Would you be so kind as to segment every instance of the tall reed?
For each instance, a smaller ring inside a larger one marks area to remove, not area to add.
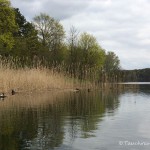
[[[0,92],[8,92],[12,89],[14,89],[17,91],[26,91],[43,90],[47,89],[48,90],[57,89],[74,88],[76,85],[73,79],[71,79],[66,77],[65,78],[63,73],[58,73],[52,69],[49,69],[45,67],[39,65],[35,67],[16,67],[16,65],[12,59],[0,59]]]

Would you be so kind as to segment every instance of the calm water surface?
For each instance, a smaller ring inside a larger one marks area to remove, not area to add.
[[[84,91],[76,93],[70,92],[51,92],[42,94],[28,95],[17,95],[8,97],[4,100],[0,99],[0,150],[76,150],[146,150],[150,150],[150,84],[140,85],[136,87],[130,84],[130,87],[117,90],[94,91],[88,92]],[[143,141],[145,145],[140,145]]]

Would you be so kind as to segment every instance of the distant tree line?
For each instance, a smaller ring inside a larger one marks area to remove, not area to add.
[[[18,8],[13,8],[9,0],[0,0],[0,55],[2,59],[10,59],[11,57],[14,63],[16,61],[17,66],[22,67],[30,67],[34,66],[39,65],[45,66],[49,68],[54,68],[58,71],[63,71],[67,75],[77,78],[82,79],[98,80],[99,82],[112,81],[116,80],[115,72],[120,69],[120,63],[119,59],[114,52],[106,52],[99,44],[96,38],[92,35],[86,32],[80,34],[75,27],[71,27],[69,32],[67,35],[61,23],[57,20],[44,13],[40,13],[40,14],[34,17],[32,22],[27,21],[25,17],[21,14]]]
[[[145,68],[147,69],[143,69],[129,70],[118,70],[116,73],[117,78],[117,82],[150,82],[150,68]]]

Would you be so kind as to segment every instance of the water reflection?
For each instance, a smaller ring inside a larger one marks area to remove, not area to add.
[[[122,96],[127,94],[128,90],[124,91],[124,90],[107,90],[103,91],[98,91],[88,92],[84,91],[76,93],[70,92],[50,92],[42,94],[22,95],[17,95],[9,97],[3,101],[0,101],[0,149],[4,150],[33,149],[38,150],[63,149],[76,149],[75,147],[73,148],[75,141],[81,139],[91,139],[100,137],[103,142],[101,136],[104,134],[104,138],[107,134],[102,133],[105,131],[103,125],[106,120],[110,117],[112,118],[116,117],[120,110],[118,111],[119,108],[122,108]],[[132,94],[135,93],[139,93],[139,89],[135,89],[137,90],[132,90]],[[146,90],[146,94],[150,94],[150,90]],[[79,149],[84,149],[81,144]],[[143,88],[143,93],[145,92],[144,88]],[[107,130],[107,123],[105,126]],[[98,136],[97,133],[101,133]],[[113,132],[114,130],[109,131]],[[98,148],[100,148],[98,144]]]
[[[97,125],[102,119],[106,111],[114,111],[118,106],[118,99],[117,93],[109,93],[100,92],[93,92],[89,93],[85,92],[73,93],[61,93],[57,94],[51,92],[47,94],[38,95],[22,96],[14,96],[6,99],[0,102],[0,149],[9,149],[13,150],[18,149],[44,149],[44,150],[60,146],[63,142],[65,135],[66,126],[71,140],[79,136],[83,138],[87,138],[94,135],[93,131],[97,129]]]

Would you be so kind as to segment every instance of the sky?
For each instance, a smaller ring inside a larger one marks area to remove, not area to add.
[[[150,68],[150,0],[11,0],[12,6],[20,9],[21,13],[25,16],[28,21],[31,21],[35,15],[39,15],[41,12],[48,14],[56,19],[60,20],[60,22],[68,33],[70,28],[73,25],[80,33],[87,32],[94,35],[97,39],[102,48],[108,51],[113,51],[120,58],[121,64],[122,69],[129,69],[127,70],[135,69]]]

